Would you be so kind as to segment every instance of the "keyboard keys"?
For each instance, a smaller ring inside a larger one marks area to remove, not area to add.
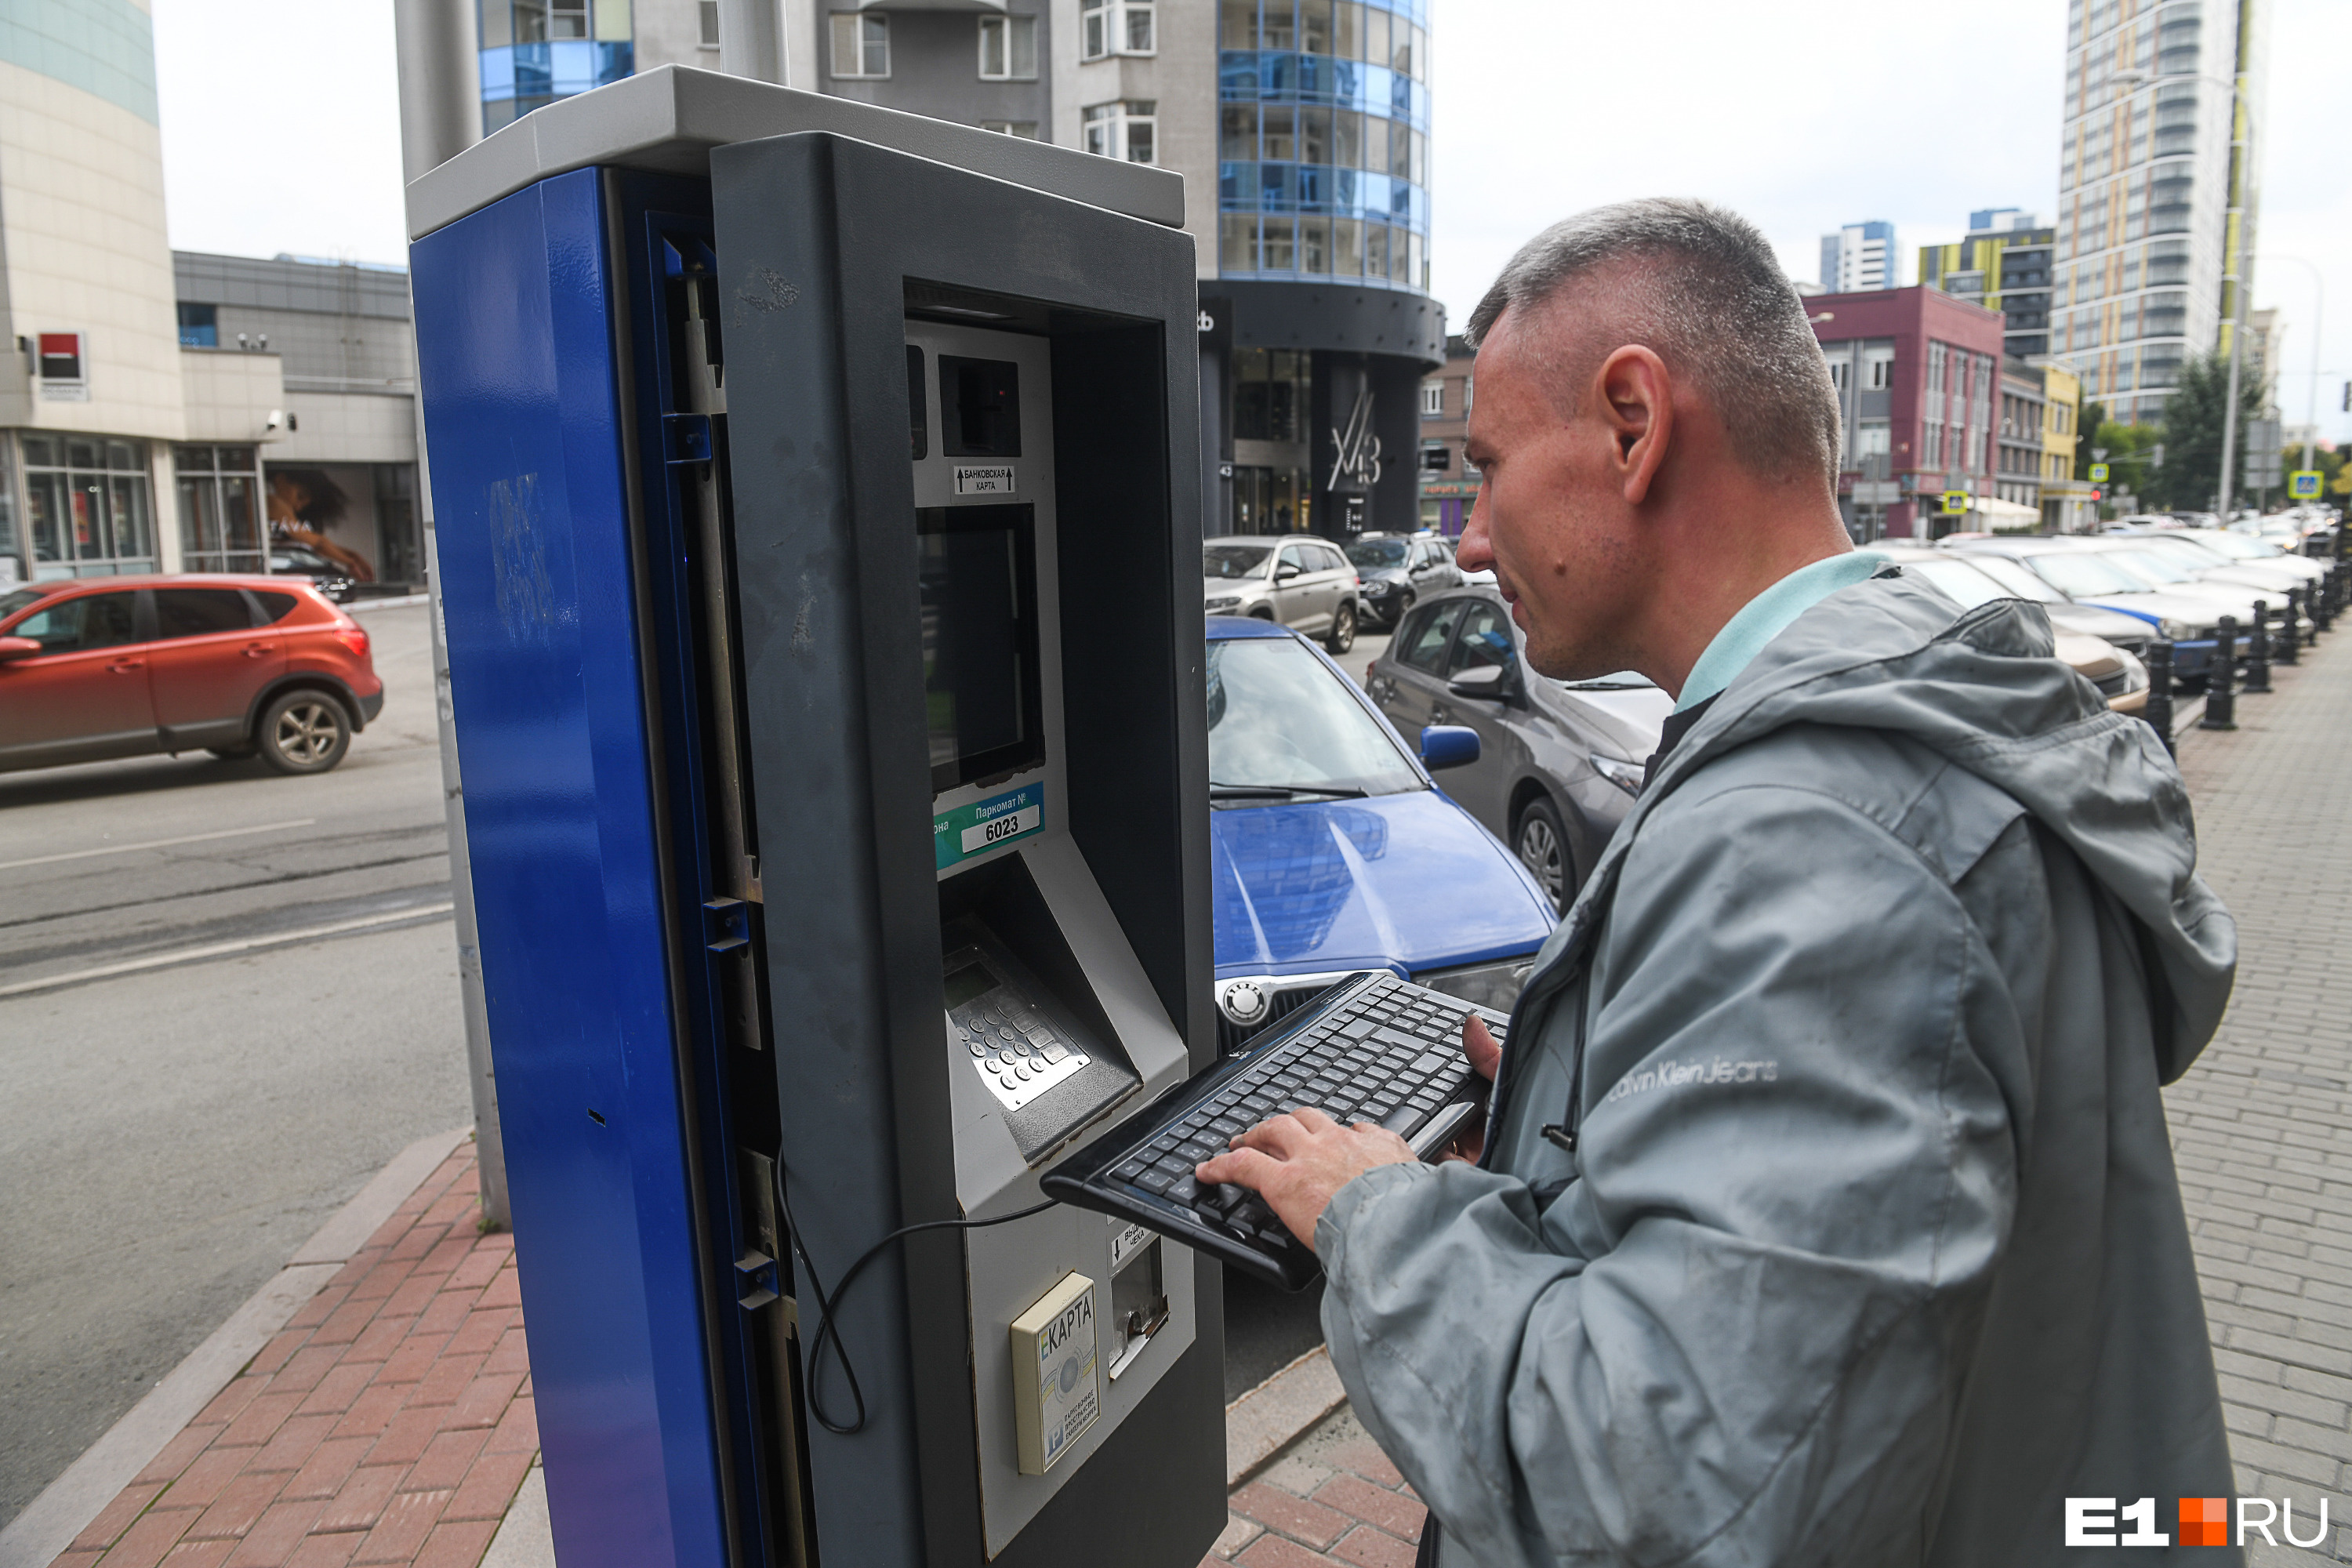
[[[1409,1105],[1392,1110],[1381,1119],[1381,1125],[1389,1130],[1401,1135],[1407,1134],[1425,1119],[1429,1112],[1420,1108]]]
[[[1155,1168],[1143,1173],[1135,1180],[1135,1184],[1155,1194],[1165,1194],[1178,1179],[1167,1172]]]
[[[1151,1168],[1148,1162],[1140,1158],[1132,1158],[1122,1163],[1113,1170],[1115,1179],[1132,1182]]]
[[[1175,1203],[1188,1206],[1192,1205],[1200,1195],[1200,1188],[1195,1178],[1188,1174],[1170,1184],[1161,1195]]]

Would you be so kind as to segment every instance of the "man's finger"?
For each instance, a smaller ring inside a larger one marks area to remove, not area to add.
[[[1195,1180],[1205,1185],[1233,1184],[1261,1192],[1280,1168],[1280,1162],[1257,1150],[1244,1147],[1228,1151],[1198,1164],[1195,1170]]]
[[[1339,1124],[1320,1108],[1310,1105],[1303,1105],[1292,1115],[1308,1132],[1318,1132]]]
[[[1466,1017],[1464,1029],[1464,1047],[1466,1058],[1474,1070],[1490,1081],[1496,1079],[1501,1057],[1501,1047],[1483,1020],[1474,1013]]]
[[[1310,1136],[1312,1131],[1304,1121],[1302,1112],[1276,1115],[1261,1121],[1231,1141],[1231,1147],[1262,1150],[1278,1158],[1286,1158]],[[1328,1118],[1320,1118],[1326,1126],[1329,1125]]]

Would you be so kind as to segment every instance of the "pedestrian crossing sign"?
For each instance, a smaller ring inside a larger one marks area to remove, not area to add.
[[[1941,510],[1947,513],[1963,513],[1970,510],[1972,498],[1969,491],[1958,490],[1948,490],[1941,494]]]
[[[2091,483],[2105,483],[2110,479],[2110,466],[2103,462],[2089,465],[2088,475]]]
[[[2300,500],[2317,500],[2322,493],[2323,474],[2318,470],[2305,469],[2294,472],[2289,479],[2289,490],[2291,498]]]

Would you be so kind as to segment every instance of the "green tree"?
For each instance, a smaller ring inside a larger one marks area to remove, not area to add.
[[[2167,439],[2162,427],[2128,425],[2103,419],[2089,444],[2105,451],[2111,476],[2104,487],[2103,516],[2118,515],[2115,499],[2118,493],[2133,496],[2140,506],[2162,504],[2151,492],[2162,487],[2162,470],[2156,466],[2156,448]]]
[[[2218,493],[2229,373],[2228,355],[2218,351],[2184,362],[2175,391],[2168,401],[2162,437],[2166,448],[2164,468],[2155,477],[2161,494],[2151,501],[2179,510],[2212,508]],[[2252,423],[2262,416],[2263,396],[2261,375],[2242,371],[2236,435],[2240,446],[2232,486],[2244,499],[2245,444]]]
[[[2095,446],[2104,447],[2107,445],[2100,437],[2100,432],[2108,423],[2107,410],[2103,403],[2093,401],[2083,404],[2077,424],[2080,437],[2076,445],[2074,479],[2088,483],[2090,464],[2106,459],[2094,458],[2091,448]]]

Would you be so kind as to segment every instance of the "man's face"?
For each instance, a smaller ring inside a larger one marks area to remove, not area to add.
[[[1466,569],[1491,566],[1526,639],[1528,658],[1537,670],[1558,679],[1589,679],[1633,667],[1634,653],[1623,633],[1642,575],[1631,509],[1612,462],[1613,435],[1593,410],[1594,389],[1546,382],[1543,360],[1565,368],[1584,363],[1555,308],[1531,321],[1507,310],[1488,333],[1477,354],[1466,454],[1482,473],[1481,489],[1456,556]]]

